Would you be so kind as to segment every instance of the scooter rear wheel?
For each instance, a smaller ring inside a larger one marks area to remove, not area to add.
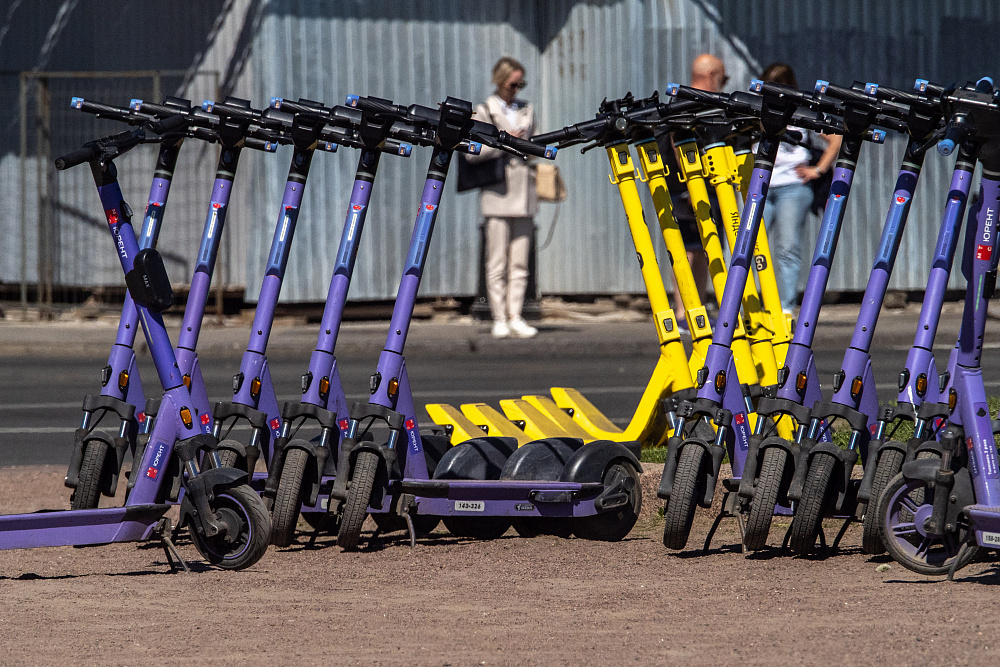
[[[293,541],[301,504],[302,486],[310,458],[308,453],[301,449],[296,448],[287,450],[284,461],[271,515],[272,521],[271,543],[280,547],[288,547]]]
[[[573,520],[573,532],[582,539],[601,541],[616,542],[625,538],[633,528],[638,518],[641,507],[641,487],[638,473],[630,464],[622,462],[615,462],[608,467],[603,476],[602,481],[605,487],[610,487],[627,478],[632,478],[632,487],[628,494],[628,502],[616,509],[591,516],[579,517]]]
[[[764,451],[763,460],[754,495],[751,501],[744,539],[744,544],[747,549],[753,551],[763,549],[766,545],[784,473],[787,456],[787,451],[779,447],[769,447]]]
[[[886,549],[881,537],[879,525],[880,525],[877,509],[881,495],[888,484],[900,471],[905,457],[903,453],[896,449],[885,449],[878,459],[871,489],[871,493],[863,520],[862,549],[863,553],[874,555],[884,553]]]
[[[102,439],[94,438],[85,442],[85,450],[79,473],[79,479],[78,484],[72,495],[71,502],[71,509],[77,510],[98,508],[103,484],[102,479],[107,462],[107,457],[110,451],[109,445]]]
[[[360,537],[362,526],[366,517],[379,463],[379,456],[372,451],[362,450],[357,455],[353,468],[339,528],[337,543],[345,551],[351,551],[356,549]]]
[[[819,532],[831,478],[835,465],[835,458],[831,453],[817,452],[809,463],[801,499],[797,504],[791,527],[790,548],[795,555],[805,555],[812,551]]]
[[[955,532],[938,535],[928,534],[923,527],[932,510],[935,490],[921,480],[908,480],[898,473],[888,484],[879,500],[877,512],[881,537],[891,556],[899,563],[911,571],[927,575],[939,575],[948,573],[957,559],[962,558],[955,566],[956,570],[966,566],[974,557],[979,547],[973,543],[962,550],[960,546],[970,538],[968,521],[962,517]]]
[[[667,548],[680,550],[685,547],[689,536],[697,503],[697,497],[704,478],[702,471],[707,462],[705,450],[697,444],[689,444],[680,450],[672,491],[666,505],[663,543]]]
[[[189,525],[190,536],[200,554],[209,562],[223,569],[236,570],[247,568],[258,562],[266,551],[271,529],[270,517],[259,495],[248,485],[242,484],[217,493],[211,502],[211,506],[219,521],[228,526],[225,535],[206,537],[199,534],[194,525]]]

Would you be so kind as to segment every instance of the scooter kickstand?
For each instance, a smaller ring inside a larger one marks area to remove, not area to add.
[[[410,543],[411,549],[416,547],[416,535],[415,528],[410,515],[409,512],[404,512],[403,516],[406,523],[410,539]]]
[[[178,570],[178,563],[185,573],[190,573],[190,569],[178,551],[171,537],[173,530],[172,524],[170,518],[162,518],[154,530],[154,534],[159,535],[166,559],[171,569],[171,573],[176,573]]]
[[[847,518],[842,526],[838,532],[832,545],[831,546],[831,550],[836,551],[839,547],[839,545],[847,530],[852,522],[852,518]]]
[[[947,577],[947,581],[953,581],[955,572],[956,572],[958,563],[962,561],[965,554],[969,548],[969,542],[966,541],[961,544],[957,555],[950,566]]]

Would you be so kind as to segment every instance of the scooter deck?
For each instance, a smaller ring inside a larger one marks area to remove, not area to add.
[[[448,430],[451,444],[457,444],[484,435],[485,431],[481,426],[475,423],[452,405],[441,403],[425,404],[425,408],[432,422]]]
[[[502,399],[499,404],[506,418],[524,430],[526,434],[534,440],[543,439],[549,437],[573,437],[589,441],[595,439],[578,427],[574,430],[578,435],[571,435],[558,424],[534,407],[522,399]]]
[[[468,403],[461,406],[462,413],[473,423],[481,423],[486,426],[486,435],[493,437],[508,437],[516,439],[519,447],[533,440],[529,435],[515,425],[499,411],[484,403]]]
[[[60,546],[80,546],[144,540],[149,538],[156,524],[171,506],[167,504],[146,504],[88,510],[69,510],[9,515],[0,517],[0,550]]]
[[[403,479],[400,485],[401,492],[416,495],[417,513],[422,515],[443,516],[567,517],[596,515],[598,511],[594,500],[605,488],[601,482],[577,483],[573,482],[518,480],[431,480]]]

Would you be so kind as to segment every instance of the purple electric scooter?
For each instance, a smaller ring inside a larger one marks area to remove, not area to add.
[[[764,429],[771,420],[761,418],[767,411],[775,388],[768,388],[756,405],[757,418],[755,432],[751,434],[750,415],[755,411],[750,394],[738,383],[730,347],[744,285],[750,274],[755,244],[774,160],[781,139],[789,125],[828,131],[834,129],[823,112],[840,110],[840,106],[787,87],[755,81],[752,88],[760,97],[739,93],[719,95],[672,84],[666,89],[668,93],[723,108],[729,114],[758,116],[763,129],[736,245],[734,249],[715,334],[706,356],[706,365],[697,374],[698,396],[695,400],[682,402],[678,407],[679,426],[670,440],[658,493],[667,503],[665,511],[664,546],[680,550],[687,544],[696,505],[710,508],[722,459],[727,452],[733,467],[734,479],[723,482],[731,502],[741,480],[747,480],[743,467],[753,437],[764,438]],[[717,427],[714,441],[696,435],[693,430],[700,422],[708,420]],[[817,380],[811,388],[803,381],[799,400],[820,397]],[[800,375],[816,377],[810,354],[802,362]],[[867,132],[867,127],[859,137],[881,141],[880,133]],[[792,366],[795,362],[794,345],[790,349],[786,363]],[[735,507],[726,513],[740,519],[741,508]],[[810,111],[809,106],[819,106],[824,111]],[[787,380],[787,366],[779,376]],[[712,537],[717,521],[707,539]]]
[[[161,538],[172,569],[175,557],[187,569],[170,541],[170,521],[166,517],[171,478],[167,473],[171,460],[179,460],[184,472],[181,478],[185,497],[180,509],[181,525],[188,525],[197,549],[211,562],[227,569],[242,569],[256,563],[265,552],[271,523],[260,497],[246,484],[247,474],[230,468],[201,470],[196,456],[206,440],[212,440],[212,435],[202,433],[191,409],[191,395],[184,383],[160,312],[172,303],[172,292],[160,256],[153,248],[139,249],[131,222],[131,210],[123,199],[113,159],[146,140],[146,130],[140,129],[93,142],[55,161],[60,170],[89,161],[115,248],[136,306],[150,352],[164,391],[158,417],[137,470],[142,471],[123,507],[60,511],[0,516],[0,549],[99,544]],[[150,129],[166,132],[177,128],[168,121]]]
[[[1000,471],[981,367],[987,303],[996,290],[997,222],[1000,215],[1000,96],[993,91],[992,81],[984,79],[971,88],[945,90],[940,99],[949,119],[946,137],[938,146],[945,155],[969,140],[979,144],[979,160],[983,167],[976,230],[964,249],[963,266],[967,287],[956,361],[947,400],[949,425],[939,434],[944,455],[909,461],[886,486],[876,508],[883,541],[895,561],[918,573],[952,575],[971,561],[979,545],[991,548],[1000,547]]]
[[[281,433],[275,440],[268,467],[268,478],[262,495],[272,509],[272,545],[288,546],[292,541],[300,511],[317,530],[327,515],[328,493],[335,474],[340,442],[348,427],[348,407],[341,381],[335,351],[344,309],[382,152],[409,156],[410,143],[400,143],[400,139],[421,141],[418,130],[400,123],[394,114],[379,114],[379,109],[392,103],[384,99],[348,96],[347,107],[329,108],[317,103],[276,101],[278,108],[296,112],[318,114],[335,122],[347,122],[355,128],[361,151],[316,345],[301,383],[302,399],[283,404]],[[319,426],[319,437],[309,440],[298,435],[307,422]]]
[[[130,451],[135,459],[137,443],[141,449],[147,439],[159,399],[145,398],[133,347],[138,326],[138,315],[130,294],[126,293],[116,339],[107,364],[102,370],[102,390],[100,395],[85,396],[83,424],[76,431],[73,450],[65,482],[74,492],[71,498],[71,509],[96,508],[102,494],[114,497],[126,451]],[[218,119],[201,113],[195,116],[189,101],[170,97],[160,106],[160,118],[175,117],[184,119],[178,131],[162,137],[139,244],[141,249],[155,247],[158,237],[180,146],[186,136],[213,143],[219,142],[219,133],[207,125],[219,126]],[[128,109],[73,98],[71,106],[99,117],[139,125],[157,121],[157,115],[139,112],[136,99]],[[115,412],[121,421],[117,438],[96,428],[108,411]],[[246,147],[273,152],[277,144],[256,136],[249,130],[241,139]],[[200,373],[196,372],[194,385],[201,381]],[[196,394],[208,398],[203,387]],[[197,309],[197,304],[191,304],[192,311]]]

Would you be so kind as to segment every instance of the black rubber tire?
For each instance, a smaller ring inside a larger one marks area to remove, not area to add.
[[[830,489],[830,481],[836,462],[834,455],[824,452],[814,454],[809,464],[801,498],[796,507],[791,527],[790,544],[791,551],[796,555],[805,555],[811,552],[814,546],[820,529],[827,496]]]
[[[480,516],[476,517],[458,516],[449,516],[442,519],[447,530],[455,536],[479,539],[496,539],[504,535],[511,526],[511,521],[508,517],[500,516]]]
[[[628,503],[614,510],[590,516],[575,518],[572,523],[573,531],[578,537],[589,540],[613,542],[621,541],[629,534],[637,521],[641,507],[642,495],[639,474],[630,464],[622,461],[614,461],[605,471],[602,477],[602,481],[605,487],[609,487],[626,478],[631,478],[633,487],[629,494]]]
[[[765,449],[760,472],[753,498],[751,499],[744,539],[744,545],[748,550],[755,551],[765,548],[784,475],[788,452],[784,448],[771,446]]]
[[[85,450],[79,473],[79,479],[78,484],[71,497],[71,509],[77,510],[98,508],[101,496],[102,480],[110,451],[108,443],[100,439],[91,439],[85,442]]]
[[[703,466],[707,464],[706,452],[700,445],[688,444],[680,450],[672,491],[666,505],[663,543],[667,548],[680,550],[686,546],[692,525],[698,496],[704,481]]]
[[[199,553],[209,562],[223,569],[240,571],[257,563],[267,550],[271,527],[270,517],[259,495],[248,485],[242,484],[217,493],[211,503],[212,510],[232,529],[226,535],[206,538],[199,535],[193,525],[189,525],[189,533]]]
[[[377,471],[380,461],[379,456],[372,451],[362,450],[357,455],[353,468],[346,499],[344,503],[338,535],[337,544],[345,551],[356,550],[360,537],[362,526],[366,517]]]
[[[300,510],[303,483],[310,460],[309,452],[296,448],[285,451],[285,459],[278,485],[271,514],[272,523],[271,544],[281,547],[288,547],[293,541]]]
[[[896,449],[889,449],[882,452],[878,459],[871,489],[871,493],[863,519],[862,552],[866,554],[874,555],[883,554],[886,550],[881,535],[877,510],[882,492],[893,478],[900,472],[905,456],[903,452]]]
[[[898,530],[899,519],[912,520],[915,515],[911,509],[919,506],[929,496],[928,503],[933,503],[933,490],[925,487],[924,482],[917,480],[907,481],[901,473],[890,480],[880,498],[877,509],[881,537],[891,556],[899,563],[911,571],[926,575],[942,575],[948,573],[958,556],[963,556],[955,567],[956,571],[971,562],[976,556],[979,547],[974,544],[963,553],[958,546],[968,538],[968,521],[964,520],[955,534],[949,536],[950,544],[946,546],[942,538],[932,540],[922,539],[914,528],[906,531]],[[895,520],[897,529],[889,524]]]

